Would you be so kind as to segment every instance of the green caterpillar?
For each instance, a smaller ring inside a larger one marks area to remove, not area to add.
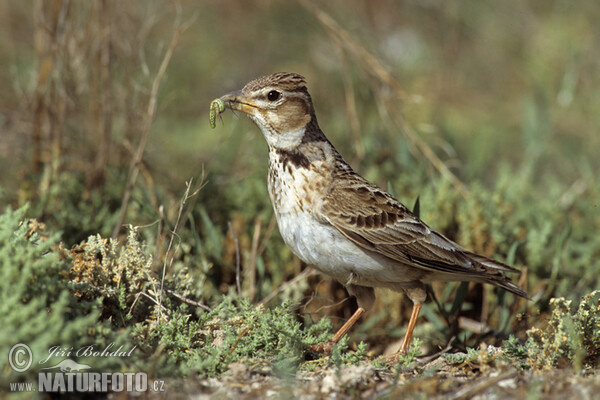
[[[218,98],[218,99],[213,100],[210,105],[210,110],[209,119],[211,128],[215,128],[216,126],[216,119],[219,114],[225,111],[225,103],[222,99]]]

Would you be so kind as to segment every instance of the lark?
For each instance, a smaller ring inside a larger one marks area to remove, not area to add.
[[[342,283],[350,294],[356,297],[358,308],[328,342],[311,348],[316,351],[329,351],[375,302],[374,288],[381,287],[404,292],[413,303],[412,313],[400,349],[389,359],[394,360],[408,349],[421,308],[426,299],[426,284],[436,281],[470,281],[490,284],[526,298],[528,294],[503,273],[519,271],[505,264],[469,251],[428,226],[391,195],[357,174],[341,156],[319,127],[310,95],[304,78],[298,74],[281,72],[258,78],[246,84],[242,90],[229,93],[214,101],[211,107],[211,118],[214,123],[214,113],[229,109],[246,114],[261,130],[268,145],[269,166],[268,173],[268,190],[280,232],[286,244],[299,259]]]

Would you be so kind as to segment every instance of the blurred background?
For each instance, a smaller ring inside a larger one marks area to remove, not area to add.
[[[470,346],[484,339],[493,342],[510,332],[523,335],[525,329],[543,319],[549,298],[561,295],[575,299],[598,287],[600,274],[600,156],[600,7],[596,2],[548,1],[286,1],[64,1],[0,2],[0,206],[15,208],[29,202],[28,214],[58,233],[67,250],[92,235],[122,237],[124,223],[140,226],[139,234],[159,260],[164,258],[187,181],[200,192],[186,201],[178,228],[176,260],[188,269],[195,283],[189,296],[210,305],[225,295],[236,296],[236,263],[241,267],[241,296],[270,306],[291,300],[300,318],[310,323],[328,314],[337,328],[356,306],[339,284],[315,273],[294,258],[279,236],[266,190],[267,148],[260,132],[250,121],[227,111],[211,130],[207,112],[211,101],[259,76],[283,70],[305,75],[322,129],[356,171],[391,192],[411,209],[419,197],[421,217],[431,226],[472,250],[517,266],[524,274],[514,277],[533,297],[530,303],[492,288],[465,284],[434,285],[416,332],[431,350],[443,347],[453,335]],[[353,340],[368,340],[376,352],[402,336],[411,307],[404,295],[380,290],[376,306],[353,333]]]

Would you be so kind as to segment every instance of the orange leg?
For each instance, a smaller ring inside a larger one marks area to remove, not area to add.
[[[398,351],[395,353],[388,356],[383,356],[377,359],[383,361],[389,364],[393,364],[397,363],[400,354],[406,354],[411,342],[412,336],[418,317],[420,311],[423,303],[414,303],[411,315],[404,338]]]
[[[406,354],[408,349],[409,348],[413,333],[422,305],[421,303],[414,303],[410,319],[407,328],[404,338],[401,344],[400,348],[397,353],[393,354],[397,357],[401,353]]]
[[[310,351],[318,353],[330,353],[334,345],[336,345],[351,328],[358,320],[366,310],[360,306],[354,313],[335,334],[334,334],[332,338],[325,343],[311,346],[309,348]]]

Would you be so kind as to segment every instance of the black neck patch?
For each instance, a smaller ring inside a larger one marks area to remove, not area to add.
[[[314,112],[311,112],[311,119],[306,126],[305,132],[301,142],[303,144],[314,142],[326,142],[328,141],[324,134],[318,125]]]
[[[290,173],[292,165],[297,168],[301,167],[308,168],[310,164],[310,162],[306,155],[302,153],[297,149],[292,150],[288,150],[277,148],[275,150],[280,157],[281,162],[284,169],[287,168]]]

